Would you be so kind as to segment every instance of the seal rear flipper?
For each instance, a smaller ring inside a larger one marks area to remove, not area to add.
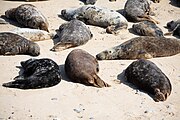
[[[111,87],[111,86],[102,80],[99,76],[95,74],[94,76],[93,74],[93,80],[88,81],[95,86],[100,88],[105,87]]]
[[[55,45],[54,45],[52,49],[49,50],[52,51],[60,51],[73,47],[75,47],[75,45],[70,42],[68,44],[67,42],[65,43],[60,42],[58,43]]]
[[[11,88],[15,88],[26,89],[27,85],[27,82],[29,81],[25,80],[16,80],[14,81],[2,84],[2,86]]]
[[[148,21],[152,22],[156,24],[159,24],[160,22],[154,19],[148,15],[144,15],[142,16],[138,16],[137,19],[139,21]]]

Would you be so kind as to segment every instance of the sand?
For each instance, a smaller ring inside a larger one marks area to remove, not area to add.
[[[89,25],[94,37],[86,44],[75,48],[71,48],[60,52],[54,52],[50,51],[53,45],[53,41],[49,40],[37,42],[41,48],[41,55],[35,58],[50,58],[58,63],[62,72],[62,81],[57,85],[53,87],[41,89],[29,90],[13,89],[2,87],[2,84],[9,81],[12,81],[15,76],[19,75],[19,69],[15,66],[20,66],[20,62],[33,57],[27,55],[5,56],[0,56],[0,120],[4,120],[8,119],[13,120],[89,120],[163,120],[179,120],[180,118],[180,62],[180,54],[169,57],[155,58],[149,60],[153,61],[168,77],[172,84],[172,93],[165,102],[156,102],[146,93],[135,88],[125,80],[122,73],[133,60],[121,60],[99,61],[100,69],[99,75],[103,80],[112,85],[112,87],[106,88],[99,88],[91,87],[76,83],[69,82],[69,80],[65,74],[64,69],[64,63],[68,53],[74,49],[80,48],[85,50],[94,56],[98,53],[106,49],[122,43],[136,36],[127,30],[122,32],[117,36],[105,33],[105,29]],[[33,2],[29,2],[37,7],[47,18],[50,24],[49,28],[51,32],[59,28],[60,25],[66,21],[57,16],[63,8],[78,7],[84,4],[78,0],[48,0],[50,1]],[[160,22],[159,26],[165,34],[168,30],[164,28],[167,22],[180,17],[180,8],[177,7],[171,4],[169,0],[162,0],[159,4],[152,3],[153,10],[157,15],[153,17]],[[126,0],[118,0],[115,2],[110,2],[107,0],[98,0],[96,4],[97,5],[116,10],[122,11]],[[15,7],[21,4],[28,3],[21,1],[6,1],[0,0],[0,15],[4,15],[5,11],[10,8]],[[7,31],[17,27],[17,23],[11,22],[11,24],[0,25],[0,31]],[[129,28],[131,28],[133,23],[129,23]],[[172,35],[167,37],[173,37]]]

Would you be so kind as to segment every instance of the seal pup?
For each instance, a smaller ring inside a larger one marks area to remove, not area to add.
[[[23,4],[21,5],[16,8],[12,8],[6,11],[5,14],[5,15],[7,18],[15,20],[22,25],[26,26],[27,27],[48,31],[48,27],[49,25],[46,18],[45,17],[34,5],[28,4]]]
[[[62,24],[59,28],[59,30],[57,30],[57,36],[58,36],[60,41],[56,44],[55,44],[51,50],[52,51],[58,51],[73,47],[74,47],[85,44],[86,43],[91,39],[93,35],[90,30],[82,21],[76,20],[70,20],[72,21]]]
[[[127,29],[128,25],[126,18],[119,13],[113,10],[92,5],[87,5],[77,8],[63,9],[61,12],[61,14],[65,19],[70,20],[74,19],[78,19],[82,21],[87,24],[98,26],[106,28],[106,32],[114,34],[117,34],[120,30],[125,29]]]
[[[27,89],[31,89],[44,88],[53,86],[58,84],[61,80],[61,76],[59,67],[53,60],[46,58],[42,58],[44,59],[30,59],[21,62],[22,69],[24,70],[22,74],[14,78],[15,81],[10,82],[6,83],[3,84],[4,87],[14,88]]]
[[[172,87],[170,81],[166,75],[152,62],[147,60],[142,59],[138,59],[140,60],[135,61],[129,65],[125,71],[125,76],[127,80],[127,81],[132,83],[139,88],[143,90],[152,94],[153,95],[153,99],[157,102],[161,101],[165,101],[167,98],[171,93]]]
[[[46,31],[37,29],[25,28],[17,28],[10,31],[16,34],[20,35],[32,41],[40,41],[52,39],[54,36],[54,34],[52,33],[50,33]]]
[[[74,49],[76,50],[71,51],[67,57],[65,63],[65,71],[67,75],[73,83],[74,82],[81,83],[89,86],[93,86],[101,88],[104,87],[110,87],[110,85],[106,83],[102,80],[101,79],[97,74],[99,71],[99,65],[97,60],[91,55],[87,52],[83,50],[79,49]]]
[[[180,37],[180,19],[176,20],[173,20],[167,23],[167,28],[172,32],[165,33],[165,35],[176,35]]]
[[[151,10],[150,5],[147,0],[127,0],[125,4],[124,10],[125,16],[129,21],[135,22],[146,21],[144,20],[149,21],[156,23],[157,25],[159,22],[155,20],[151,17],[150,18],[150,13],[151,15],[154,14]]]
[[[179,40],[174,38],[156,37],[143,36],[141,37],[136,37],[129,40],[125,42],[118,46],[111,48],[100,53],[96,55],[96,58],[100,60],[107,60],[124,59],[137,59],[141,58],[148,59],[156,57],[165,57],[175,55],[179,53],[180,53],[180,42]]]
[[[0,55],[12,55],[23,54],[27,54],[33,56],[38,56],[40,53],[40,48],[38,44],[28,40],[25,38],[19,35],[9,32],[3,32],[1,33],[0,34]]]
[[[162,31],[155,23],[147,21],[143,21],[136,24],[133,24],[132,28],[134,32],[135,32],[140,35],[145,36],[152,36],[156,37],[163,36],[163,32]]]

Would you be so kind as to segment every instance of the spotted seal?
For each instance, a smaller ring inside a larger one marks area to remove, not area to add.
[[[125,75],[127,79],[130,83],[132,83],[139,88],[148,92],[152,94],[153,95],[153,99],[157,102],[161,101],[165,101],[167,98],[171,93],[172,87],[170,81],[166,75],[152,62],[148,60],[140,59],[136,61],[135,61],[129,65],[125,71]]]
[[[40,53],[40,48],[38,44],[28,40],[25,38],[19,35],[9,32],[3,32],[1,33],[0,34],[0,55],[12,55],[23,54],[27,54],[33,56],[38,56]]]
[[[102,87],[110,87],[110,85],[106,83],[102,80],[101,79],[97,74],[99,70],[99,68],[98,61],[91,55],[87,52],[83,50],[79,49],[74,49],[76,50],[71,51],[67,57],[65,63],[65,71],[67,75],[70,79],[71,81],[84,84],[89,86]]]
[[[179,40],[174,38],[156,37],[143,36],[141,37],[136,37],[129,40],[125,42],[120,45],[104,51],[96,55],[96,58],[100,60],[105,60],[124,59],[137,59],[141,58],[148,59],[156,57],[165,57],[175,55],[179,53],[180,53],[180,42]]]
[[[30,59],[21,62],[22,69],[24,70],[22,74],[14,78],[15,81],[10,82],[6,83],[3,84],[4,87],[14,88],[27,89],[33,89],[49,87],[56,85],[61,81],[61,75],[59,67],[53,60],[46,58],[42,58],[44,59]]]
[[[159,22],[155,20],[151,17],[149,16],[153,14],[154,14],[151,9],[150,6],[150,5],[147,0],[127,0],[126,4],[125,2],[124,12],[126,17],[129,21],[138,22],[146,20],[149,21],[156,23],[160,23]]]
[[[59,42],[53,46],[52,51],[58,51],[73,47],[74,47],[85,44],[86,43],[91,39],[93,35],[92,34],[90,30],[82,21],[76,20],[72,20],[69,22],[65,23],[60,26],[58,32],[57,30],[57,34],[59,38]]]
[[[54,37],[54,33],[50,33],[46,31],[37,29],[25,28],[17,28],[10,31],[16,34],[20,35],[32,41],[40,41],[52,39]]]
[[[136,24],[133,24],[132,28],[134,32],[135,32],[140,35],[145,36],[154,36],[155,37],[164,36],[162,31],[155,23],[147,21],[143,21]]]
[[[125,29],[127,29],[128,25],[126,18],[119,13],[113,10],[92,5],[87,5],[77,8],[62,9],[61,14],[65,19],[70,20],[74,19],[78,19],[82,21],[87,24],[98,26],[106,28],[106,31],[109,33],[117,34],[120,30]]]
[[[180,19],[176,20],[173,20],[167,23],[167,28],[171,30],[172,31],[164,34],[166,35],[171,35],[171,34],[176,36],[176,35],[180,37]]]
[[[49,25],[47,20],[43,14],[33,5],[29,4],[23,4],[15,8],[12,8],[8,10],[5,12],[5,16],[10,19],[16,20],[19,23],[27,27],[48,31],[48,27]]]

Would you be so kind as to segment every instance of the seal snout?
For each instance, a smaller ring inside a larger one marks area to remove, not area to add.
[[[103,54],[100,53],[96,55],[96,57],[98,60],[102,60],[106,58],[105,57]]]

